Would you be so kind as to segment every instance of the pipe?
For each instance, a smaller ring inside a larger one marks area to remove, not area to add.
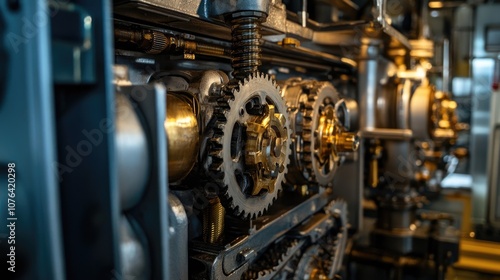
[[[358,64],[358,87],[360,103],[360,130],[375,129],[376,127],[376,104],[378,80],[377,81],[378,63],[378,57],[380,53],[380,41],[378,40],[363,38],[360,52],[360,58]]]

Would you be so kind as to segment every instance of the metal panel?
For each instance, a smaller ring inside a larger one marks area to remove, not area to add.
[[[57,164],[59,175],[64,246],[67,279],[121,279],[119,236],[120,211],[119,207],[117,166],[115,161],[114,126],[114,90],[112,84],[113,77],[112,73],[113,53],[110,1],[91,2],[87,1],[72,1],[76,6],[90,16],[94,30],[92,36],[92,45],[95,49],[94,57],[95,63],[91,70],[95,73],[95,81],[87,85],[79,84],[78,79],[70,84],[56,84],[55,91],[57,114],[57,137],[58,155]],[[54,25],[53,30],[65,27]]]
[[[475,20],[475,24],[473,48],[473,57],[496,57],[495,51],[488,51],[486,48],[486,32],[489,27],[498,26],[498,16],[500,13],[500,4],[485,4],[477,7]]]
[[[351,230],[356,231],[362,229],[362,207],[363,185],[362,177],[364,168],[363,169],[364,160],[362,156],[364,153],[365,146],[364,141],[361,141],[359,149],[357,154],[355,154],[355,159],[346,160],[343,164],[339,166],[334,177],[333,186],[333,192],[334,196],[347,202],[348,218]]]
[[[492,93],[491,100],[491,105],[490,109],[491,113],[490,130],[491,132],[489,140],[490,141],[488,149],[489,151],[488,165],[489,193],[488,195],[489,199],[489,205],[488,218],[490,223],[495,227],[500,228],[500,92],[498,88]],[[494,74],[495,76],[494,82],[497,83],[500,76],[500,54],[496,62]]]
[[[485,221],[486,215],[486,210],[485,208],[487,196],[487,165],[488,145],[490,114],[490,108],[491,82],[493,70],[493,60],[488,58],[473,59],[472,65],[473,81],[472,110],[471,119],[471,129],[470,158],[471,162],[470,171],[473,178],[473,185],[472,189],[473,195],[473,218],[476,222],[481,223]]]
[[[490,186],[489,195],[489,214],[488,212],[489,222],[496,227],[500,227],[500,166],[500,124],[498,124],[495,129],[491,139],[492,141],[490,147],[490,161],[489,159],[490,166],[489,175],[490,173],[489,182]]]
[[[500,13],[500,4],[486,4],[478,6],[476,12],[473,48],[472,73],[473,77],[472,100],[471,131],[471,140],[470,151],[471,169],[470,171],[473,178],[473,219],[475,222],[482,223],[486,221],[487,189],[487,163],[489,138],[490,130],[490,108],[491,88],[494,63],[493,58],[496,58],[497,54],[493,52],[487,52],[485,44],[485,33],[487,27],[498,22],[498,16]]]
[[[45,0],[33,1],[3,1],[0,5],[0,38],[2,38],[0,64],[0,103],[0,219],[3,223],[0,227],[0,255],[2,279],[64,279],[64,263],[61,236],[59,204],[57,178],[52,165],[56,160],[53,94],[52,89],[52,78],[50,66],[49,15]],[[16,273],[7,272],[6,248],[15,244],[6,244],[7,230],[7,164],[11,162],[15,163],[15,217],[15,233],[16,238],[15,251]]]

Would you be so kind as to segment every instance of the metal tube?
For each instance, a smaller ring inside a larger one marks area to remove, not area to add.
[[[363,38],[360,53],[360,58],[358,64],[358,87],[360,103],[360,126],[361,130],[372,129],[376,127],[376,94],[378,83],[377,79],[378,65],[378,57],[380,50],[380,41],[371,39]]]
[[[450,75],[450,50],[449,41],[448,39],[444,39],[443,44],[443,64],[442,91],[448,93],[446,92],[451,92],[449,91]]]
[[[400,141],[386,140],[385,143],[385,149],[387,153],[387,160],[385,163],[385,174],[390,180],[393,186],[403,191],[408,191],[410,182],[414,175],[414,170],[413,163],[415,159],[412,159],[411,156],[410,141]]]
[[[402,129],[382,128],[378,128],[374,129],[367,129],[362,131],[361,136],[364,138],[375,138],[379,139],[396,140],[410,140],[412,137],[412,130],[408,129]]]

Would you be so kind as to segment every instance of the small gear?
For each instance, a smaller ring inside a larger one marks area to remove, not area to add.
[[[291,258],[277,276],[273,279],[277,280],[328,279],[336,279],[335,277],[340,271],[342,266],[343,258],[347,242],[347,204],[342,200],[334,200],[325,207],[325,212],[335,218],[336,226],[329,231],[320,239],[314,243],[308,243]]]
[[[331,83],[308,80],[301,81],[294,79],[286,82],[282,92],[288,107],[292,108],[290,114],[293,131],[294,146],[293,163],[293,169],[298,171],[290,174],[286,179],[297,184],[304,184],[316,181],[320,186],[325,186],[331,183],[340,160],[339,153],[346,151],[357,149],[357,143],[350,143],[358,141],[353,133],[347,133],[337,118],[336,105],[339,100],[339,95]],[[302,174],[302,179],[295,175]]]
[[[264,74],[254,73],[238,83],[227,87],[224,94],[218,101],[218,105],[214,113],[215,123],[212,129],[213,133],[208,146],[208,161],[206,165],[211,175],[222,188],[219,192],[223,204],[231,212],[237,216],[245,218],[254,218],[263,214],[276,198],[283,182],[289,161],[291,130],[285,104],[274,81]]]
[[[347,217],[348,213],[347,208],[347,203],[343,200],[340,199],[332,201],[325,209],[326,211],[335,218],[337,224],[337,228],[336,235],[329,235],[327,238],[327,244],[331,244],[331,251],[333,252],[330,259],[331,261],[330,269],[328,277],[331,278],[341,270],[344,252],[347,245],[348,233]]]
[[[242,280],[261,280],[276,279],[280,277],[278,274],[283,267],[288,264],[291,259],[295,257],[300,250],[304,242],[303,240],[292,239],[290,238],[286,238],[270,246],[259,258],[256,262],[252,264],[248,270],[242,275]]]

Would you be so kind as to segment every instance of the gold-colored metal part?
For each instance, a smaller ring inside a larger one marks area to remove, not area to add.
[[[370,187],[375,188],[378,186],[379,180],[379,171],[378,160],[381,156],[382,152],[382,147],[380,143],[376,143],[374,147],[373,145],[370,149],[371,158],[369,164],[369,181]]]
[[[345,132],[341,132],[341,133],[337,135],[336,143],[337,149],[340,152],[352,152],[357,150],[359,146],[359,139],[355,133]]]
[[[191,170],[197,158],[199,137],[198,122],[195,114],[188,100],[182,97],[171,94],[167,94],[167,117],[164,123],[164,127],[167,135],[168,147],[168,173],[170,182],[175,182],[180,180],[186,176]]]
[[[329,280],[328,276],[324,273],[324,271],[318,268],[315,268],[311,271],[309,279],[312,280]]]
[[[458,148],[453,151],[453,155],[459,159],[462,159],[467,157],[469,153],[468,149],[463,147],[459,147],[461,148]]]
[[[317,147],[317,151],[321,162],[326,161],[332,154],[336,159],[337,153],[335,147],[337,135],[340,131],[335,122],[335,112],[333,106],[329,106],[324,109],[319,119],[318,132],[318,136],[319,144]]]
[[[174,36],[156,31],[149,30],[135,31],[117,28],[115,28],[114,31],[115,38],[120,42],[129,42],[133,43],[146,52],[155,54],[165,52],[180,52],[193,54],[193,56],[187,56],[185,57],[194,59],[194,53],[197,54],[222,57],[230,55],[230,50],[220,46],[197,42],[192,40],[186,39],[180,36]]]
[[[377,187],[379,179],[378,178],[378,161],[376,158],[372,158],[370,161],[369,177],[370,179],[370,187],[375,188]]]
[[[410,40],[410,43],[412,47],[412,49],[410,53],[410,56],[416,58],[432,58],[434,55],[434,43],[432,40],[424,39],[420,39],[418,40]]]
[[[252,195],[258,195],[262,190],[266,190],[270,193],[274,192],[274,187],[276,179],[279,173],[283,172],[286,158],[286,148],[285,144],[288,138],[285,126],[286,121],[285,116],[279,113],[275,113],[275,109],[273,105],[267,104],[264,115],[251,117],[247,123],[247,134],[245,164],[248,166],[253,178],[254,184]]]
[[[442,140],[447,140],[453,144],[458,136],[458,129],[461,127],[458,122],[458,118],[456,113],[457,105],[455,101],[451,100],[448,95],[440,91],[436,91],[434,95],[434,101],[432,105],[431,121],[433,125],[433,129],[432,133],[434,138]]]
[[[195,60],[195,54],[189,53],[184,53],[183,56],[184,59],[189,60]]]
[[[288,37],[287,37],[282,40],[282,41],[278,43],[279,45],[286,46],[299,47],[300,45],[300,41],[294,38]]]
[[[460,259],[453,267],[457,269],[471,270],[496,275],[497,278],[487,278],[490,279],[500,279],[500,267],[498,264],[498,260],[500,260],[500,244],[493,242],[484,241],[467,238],[462,238],[460,241]],[[477,280],[481,278],[473,278]]]
[[[224,219],[225,215],[225,209],[222,205],[218,197],[216,197],[209,200],[209,204],[207,208],[203,212],[203,241],[209,243],[213,244],[222,243],[224,236],[224,229],[225,223]]]
[[[340,125],[337,124],[334,109],[328,105],[325,109],[319,120],[318,131],[321,139],[318,148],[320,159],[327,159],[332,153],[337,158],[338,153],[347,152],[352,152],[357,150],[359,146],[359,139],[355,133],[347,132],[343,131]]]

